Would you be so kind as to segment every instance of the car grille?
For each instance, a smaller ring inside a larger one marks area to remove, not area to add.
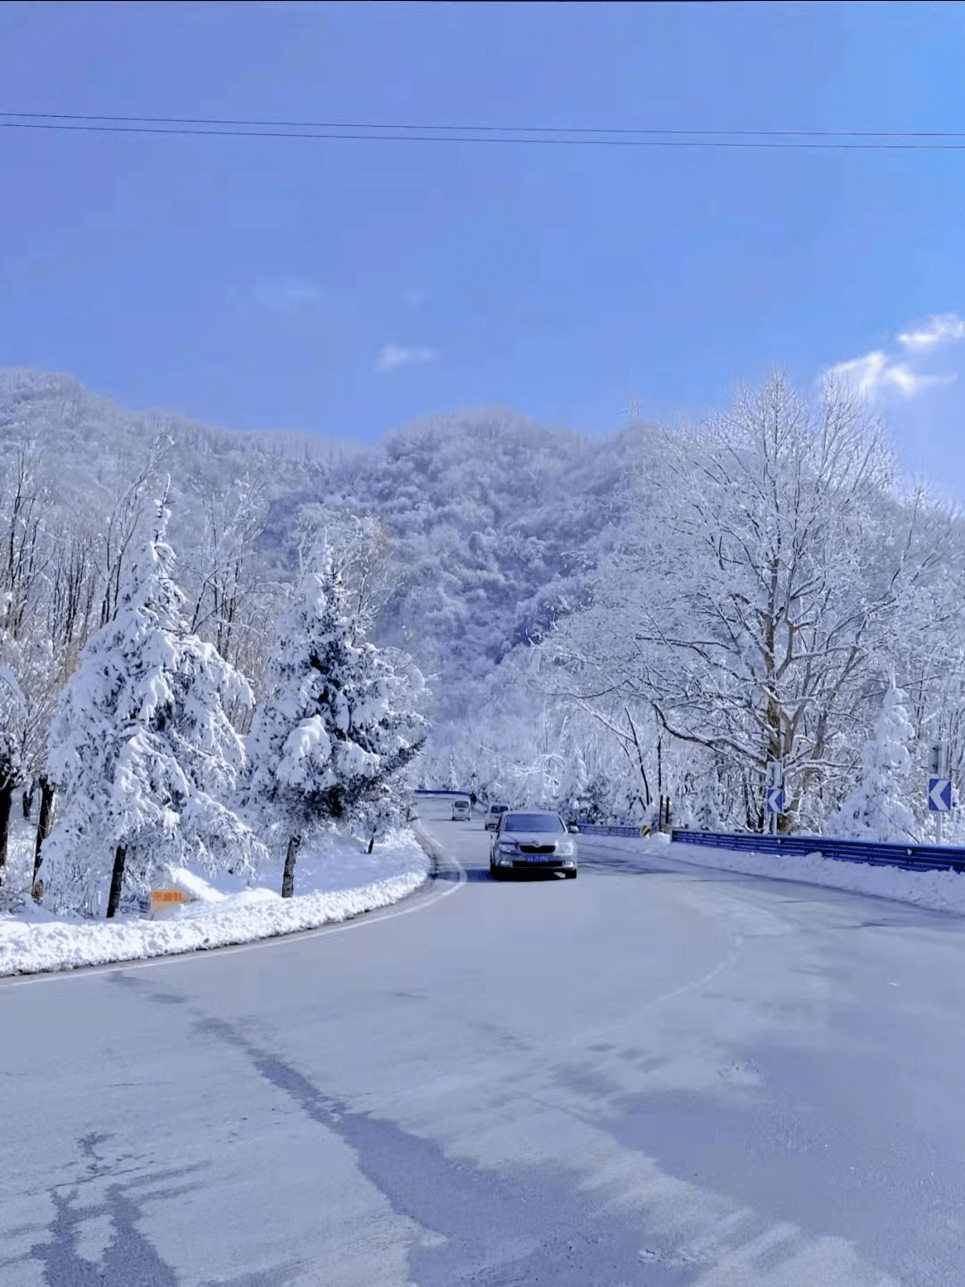
[[[540,845],[536,844],[524,844],[519,845],[519,852],[523,854],[547,854],[555,852],[555,844]]]

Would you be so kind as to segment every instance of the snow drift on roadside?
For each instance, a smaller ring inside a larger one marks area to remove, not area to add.
[[[706,848],[685,843],[661,845],[663,852],[687,863],[778,879],[802,881],[806,883],[898,900],[933,910],[965,914],[965,873],[927,870],[911,871],[899,867],[878,866],[826,858],[818,853],[803,855],[773,855]]]
[[[587,836],[583,843],[586,850],[600,849],[612,856],[649,851],[683,864],[790,881],[897,900],[931,910],[965,915],[965,873],[949,871],[911,871],[896,867],[878,866],[826,858],[817,853],[804,855],[786,854],[774,855],[718,849],[679,842],[671,843],[668,836],[659,834],[649,839]]]
[[[229,876],[208,881],[191,872],[177,870],[178,884],[191,887],[198,899],[168,918],[151,921],[133,917],[119,917],[110,922],[54,917],[29,903],[21,914],[0,916],[0,976],[58,970],[133,960],[243,943],[300,930],[311,929],[392,904],[409,895],[427,879],[430,861],[411,833],[402,833],[377,846],[370,856],[348,837],[335,844],[330,838],[315,852],[306,846],[296,865],[296,897],[284,900],[280,898],[281,867],[265,870],[252,888]]]

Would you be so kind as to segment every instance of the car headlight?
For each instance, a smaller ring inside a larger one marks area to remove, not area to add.
[[[576,846],[574,841],[570,840],[566,840],[559,843],[556,847],[556,853],[562,857],[573,857],[576,851]]]
[[[500,841],[498,846],[500,853],[511,854],[516,853],[518,848],[517,843],[512,841]]]

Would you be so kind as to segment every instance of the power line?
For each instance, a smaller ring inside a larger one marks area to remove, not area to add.
[[[519,133],[666,135],[753,137],[819,137],[842,138],[862,137],[881,138],[965,138],[965,132],[939,131],[799,130],[784,129],[766,130],[678,129],[607,127],[488,126],[477,124],[443,125],[374,122],[257,120],[230,118],[197,118],[26,112],[0,110],[0,117],[46,120],[204,126],[226,126],[304,129],[402,130]]]
[[[965,150],[965,132],[937,131],[728,130],[652,129],[586,127],[384,124],[349,122],[304,122],[211,118],[154,117],[0,111],[0,128],[76,132],[93,132],[311,140],[446,142],[481,144],[533,144],[573,146],[868,150]]]

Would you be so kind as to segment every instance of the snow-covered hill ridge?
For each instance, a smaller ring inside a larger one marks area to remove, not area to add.
[[[234,451],[271,454],[300,462],[317,462],[364,453],[365,449],[350,441],[334,442],[307,431],[265,429],[247,433],[198,423],[178,413],[161,411],[136,412],[121,408],[109,398],[91,393],[72,377],[24,368],[0,366],[0,433],[38,433],[55,450],[67,445],[81,448],[87,455],[98,454],[97,448],[119,448],[123,456],[126,441],[146,448],[159,432],[169,433],[186,451],[218,456]]]
[[[933,823],[924,804],[930,743],[941,741],[948,776],[957,780],[965,767],[965,528],[959,516],[903,481],[874,414],[845,386],[801,395],[778,374],[699,426],[664,428],[635,424],[598,438],[547,428],[498,407],[432,415],[389,432],[372,448],[326,446],[320,454],[269,435],[246,435],[123,411],[62,378],[8,370],[0,380],[0,549],[12,531],[16,557],[0,562],[5,621],[61,648],[68,669],[81,637],[110,614],[151,495],[170,473],[171,536],[191,625],[261,690],[268,662],[268,626],[291,599],[299,553],[325,536],[339,549],[351,599],[375,642],[410,653],[432,688],[434,727],[425,751],[424,780],[473,788],[480,797],[567,804],[595,816],[628,814],[642,821],[670,800],[674,823],[758,829],[770,764],[784,764],[785,828],[928,839]],[[963,838],[955,812],[945,839]],[[63,642],[60,622],[83,620]],[[17,490],[25,454],[29,487]]]
[[[487,681],[500,661],[517,646],[540,638],[584,597],[584,576],[621,522],[640,460],[643,429],[629,429],[599,443],[570,432],[544,428],[500,408],[430,416],[390,432],[373,448],[280,431],[245,433],[195,424],[180,416],[126,411],[67,377],[0,367],[0,455],[8,462],[24,444],[33,444],[40,476],[50,490],[54,508],[104,513],[144,471],[155,443],[161,444],[148,470],[155,479],[171,474],[171,536],[186,580],[204,576],[195,551],[205,527],[239,522],[238,507],[222,513],[233,490],[245,488],[268,512],[260,518],[258,540],[266,579],[290,574],[298,513],[304,505],[373,516],[384,526],[392,587],[378,615],[377,638],[412,650],[425,671],[440,677],[436,687],[443,704],[456,686]]]

